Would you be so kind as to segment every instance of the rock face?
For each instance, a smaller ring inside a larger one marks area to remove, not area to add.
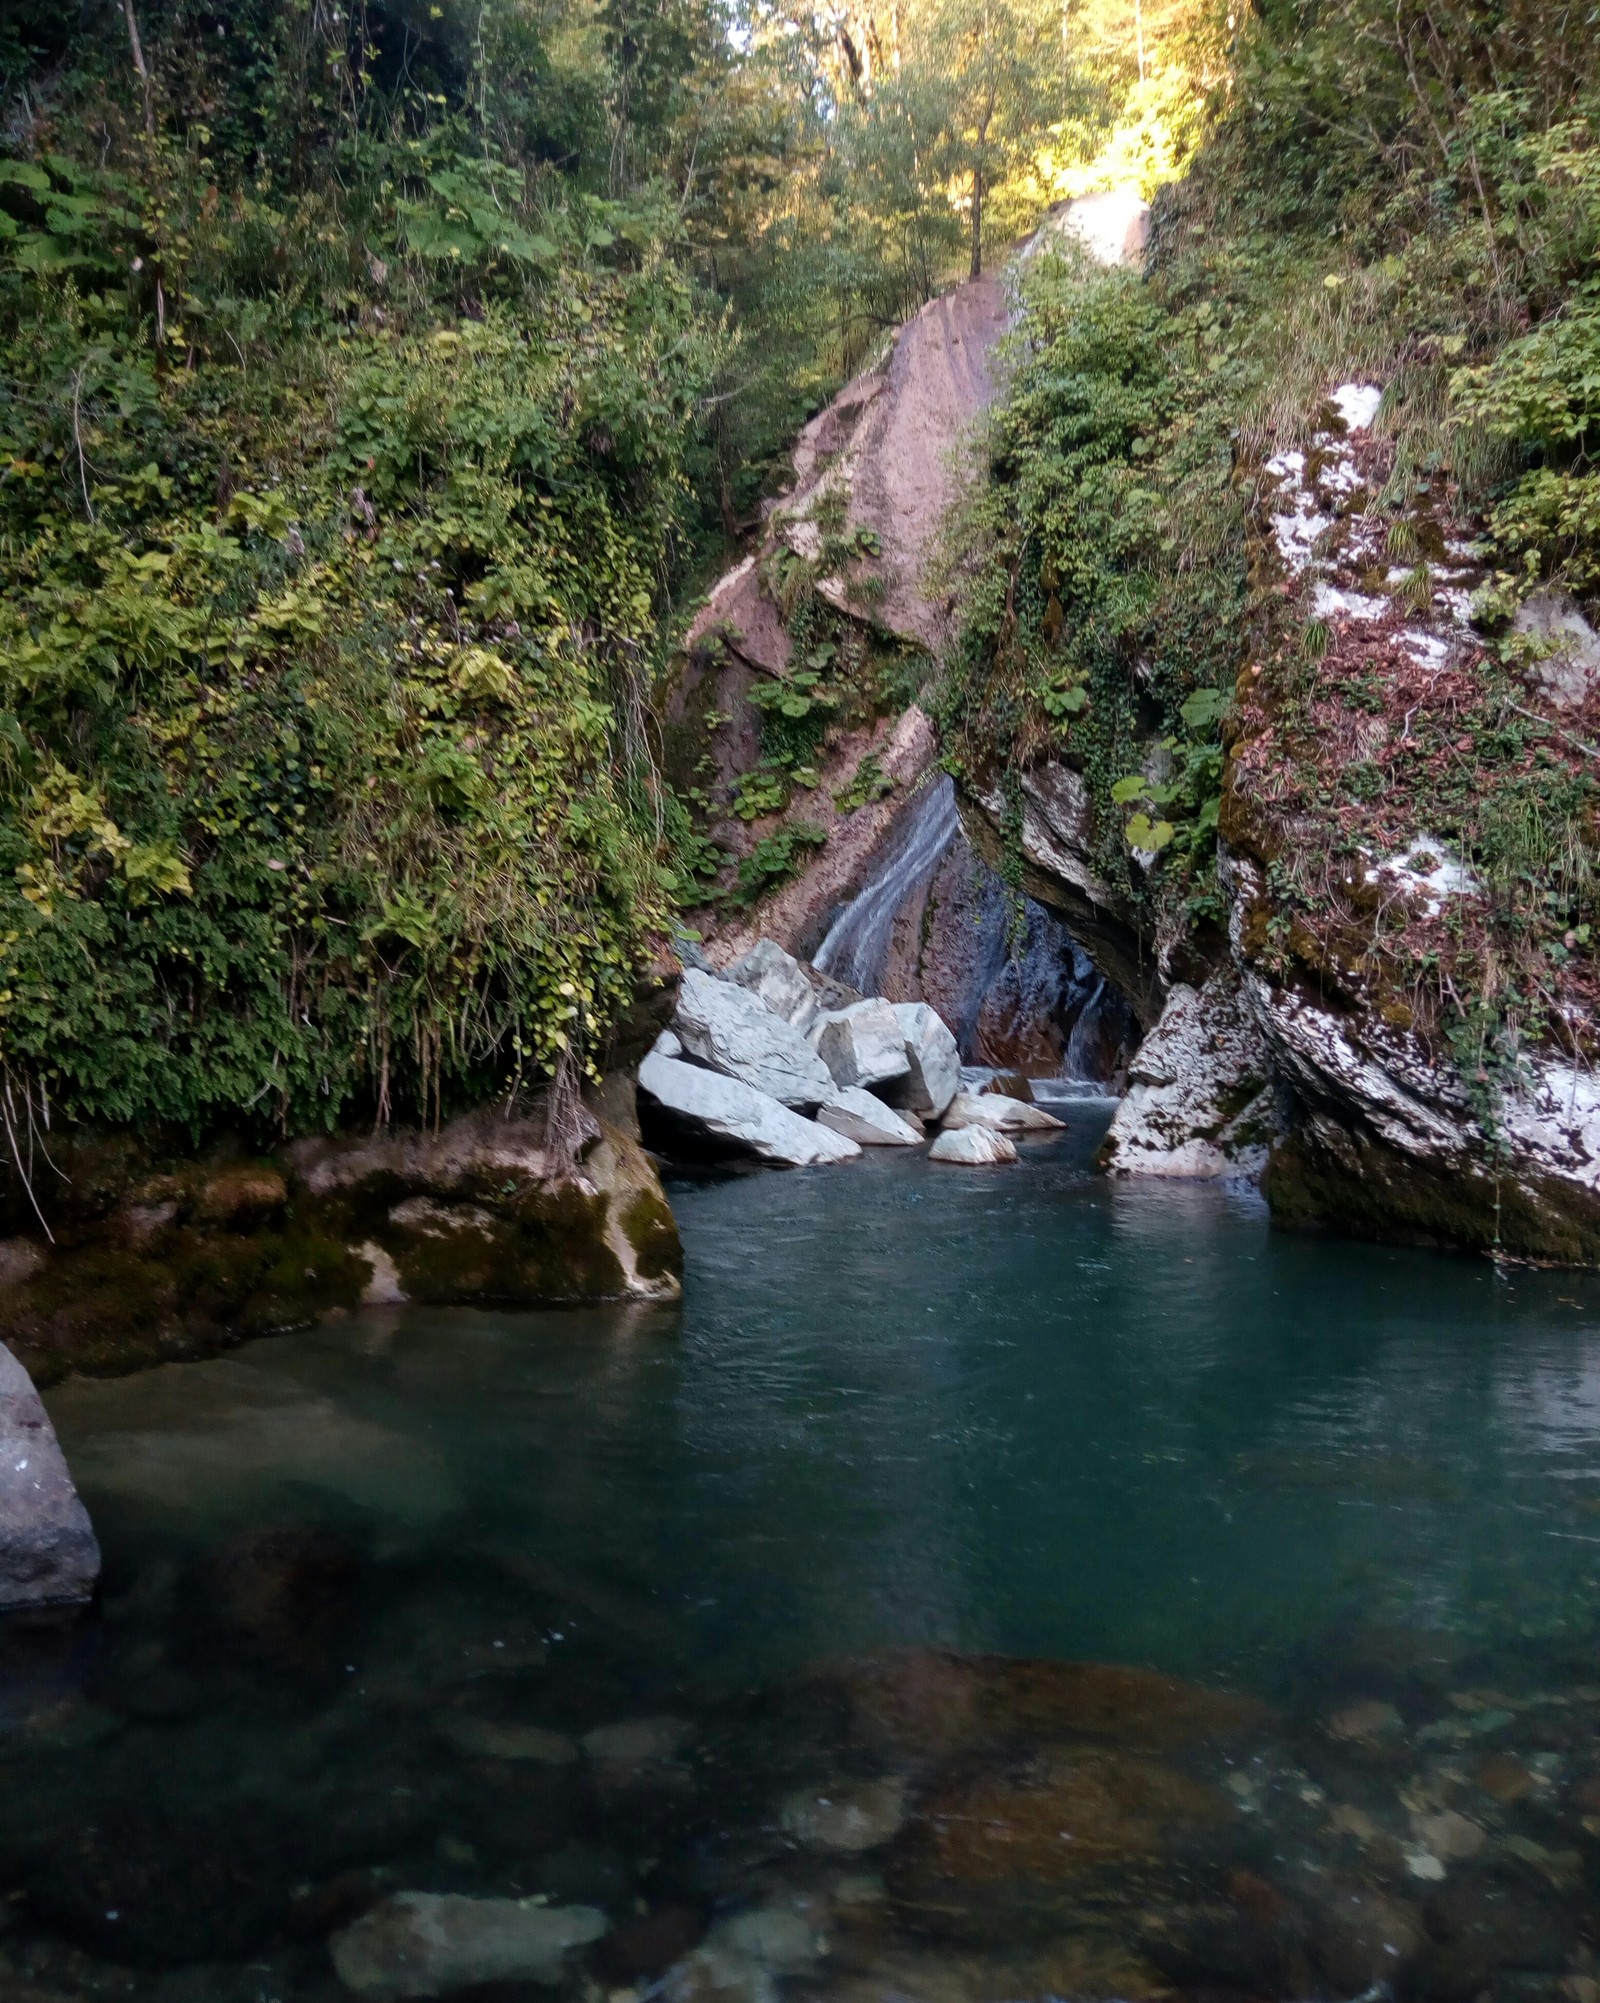
[[[791,1023],[742,986],[692,968],[685,972],[672,1025],[688,1056],[792,1109],[812,1111],[832,1094],[834,1081],[823,1061]]]
[[[1101,1162],[1116,1177],[1260,1178],[1279,1124],[1271,1060],[1259,1023],[1231,964],[1211,975],[1199,991],[1181,983],[1172,988],[1160,1020],[1139,1049],[1131,1066],[1129,1090],[1113,1119],[1101,1152]]]
[[[819,1124],[864,1146],[917,1146],[924,1138],[919,1130],[872,1094],[859,1088],[849,1087],[838,1090],[833,1098],[818,1111],[817,1120]]]
[[[53,1137],[52,1153],[64,1176],[49,1192],[54,1245],[23,1236],[1,1241],[0,1333],[46,1383],[72,1368],[93,1375],[214,1352],[250,1336],[308,1324],[330,1309],[403,1302],[503,1301],[529,1305],[618,1298],[664,1300],[677,1297],[682,1248],[656,1172],[633,1130],[631,1079],[624,1104],[604,1088],[574,1112],[574,1149],[549,1147],[543,1105],[465,1115],[434,1132],[401,1128],[307,1139],[260,1159],[222,1148],[198,1159],[157,1157],[138,1135]]]
[[[821,1016],[811,1034],[814,1045],[838,1088],[858,1087],[870,1091],[910,1079],[910,1065],[906,1037],[892,1004],[875,997]]]
[[[91,1598],[100,1569],[100,1553],[89,1518],[76,1492],[49,1419],[25,1369],[8,1350],[0,1346],[0,1612],[82,1603]]]
[[[907,1081],[896,1094],[899,1103],[925,1118],[941,1119],[960,1085],[960,1056],[953,1034],[935,1011],[925,1003],[895,1004],[895,1012],[904,1038],[908,1065]]]
[[[651,1053],[639,1068],[639,1090],[652,1109],[696,1135],[724,1143],[730,1152],[747,1153],[777,1166],[807,1166],[851,1160],[861,1152],[855,1141],[792,1112],[779,1101],[734,1077]]]
[[[590,1906],[548,1907],[521,1901],[408,1892],[391,1897],[333,1939],[330,1954],[345,1989],[373,2003],[400,2003],[400,1999],[437,1997],[474,1985],[496,1982],[531,1982],[555,1987],[563,1980],[565,1956],[574,1949],[599,1939],[609,1928],[605,1914]]]
[[[983,1129],[989,1132],[1013,1134],[1062,1130],[1064,1123],[1035,1104],[1005,1093],[976,1094],[963,1091],[956,1094],[944,1116],[945,1131],[964,1129]]]
[[[823,1007],[814,983],[801,963],[772,939],[764,939],[727,970],[726,978],[757,996],[765,1006],[804,1035],[812,1027]]]
[[[971,1126],[945,1131],[936,1139],[929,1151],[930,1161],[956,1165],[975,1166],[1001,1165],[1014,1162],[1018,1159],[1015,1145],[1007,1135],[990,1126]]]

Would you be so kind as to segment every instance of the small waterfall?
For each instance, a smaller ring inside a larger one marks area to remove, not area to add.
[[[880,993],[896,916],[913,892],[927,883],[961,830],[953,780],[941,773],[916,796],[890,852],[861,891],[837,916],[814,956],[817,969],[865,994]]]
[[[813,958],[818,969],[864,994],[928,999],[949,1022],[965,1062],[1081,1081],[1111,1081],[1124,1071],[1138,1032],[1123,998],[1107,983],[1058,917],[1030,898],[1021,902],[967,844],[951,778],[940,773],[915,795],[863,889],[839,911]]]

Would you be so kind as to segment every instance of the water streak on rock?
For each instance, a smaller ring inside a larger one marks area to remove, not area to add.
[[[888,852],[866,884],[834,920],[814,958],[818,969],[870,996],[880,991],[896,915],[910,896],[927,883],[961,830],[952,779],[941,773],[918,793]]]

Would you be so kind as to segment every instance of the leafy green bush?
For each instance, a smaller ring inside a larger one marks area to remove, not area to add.
[[[567,190],[495,151],[454,112],[313,129],[316,161],[281,157],[294,132],[225,153],[193,114],[145,136],[121,128],[109,168],[51,150],[0,164],[0,1061],[73,1119],[206,1130],[240,1120],[287,1131],[390,1110],[432,1111],[594,1055],[670,918],[673,887],[645,726],[667,595],[695,534],[696,403],[726,344],[673,254],[671,214]],[[212,104],[217,123],[260,115],[289,72],[236,67]]]

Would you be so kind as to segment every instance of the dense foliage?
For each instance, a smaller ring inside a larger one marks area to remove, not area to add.
[[[1215,913],[1211,837],[1227,782],[1223,735],[1253,737],[1256,789],[1277,803],[1255,834],[1269,857],[1282,956],[1325,984],[1349,972],[1395,995],[1394,1017],[1433,1027],[1486,1078],[1532,1036],[1570,1040],[1591,995],[1596,790],[1590,741],[1533,713],[1518,673],[1537,644],[1511,620],[1533,590],[1592,592],[1600,572],[1594,457],[1600,374],[1600,97],[1594,40],[1563,8],[1335,3],[1264,8],[1240,41],[1193,172],[1159,199],[1146,279],[1054,264],[1030,283],[1013,390],[996,426],[992,485],[974,519],[980,542],[968,634],[945,694],[954,753],[965,770],[1007,783],[1041,753],[1065,757],[1091,780],[1102,869],[1166,940]],[[1469,677],[1410,694],[1330,627],[1251,535],[1263,462],[1328,422],[1328,391],[1349,378],[1386,384],[1367,514],[1380,525],[1388,557],[1361,589],[1426,608],[1443,525],[1481,536],[1491,575],[1475,606],[1485,650]],[[1374,844],[1406,818],[1454,845],[1490,893],[1422,938],[1358,893]],[[1348,763],[1333,751],[1359,711],[1386,752]],[[1237,675],[1248,667],[1233,722],[1223,721]]]
[[[699,521],[692,482],[696,411],[723,344],[651,197],[610,200],[499,151],[435,90],[380,88],[376,41],[352,46],[304,9],[193,17],[183,9],[146,18],[142,52],[157,93],[147,125],[123,47],[101,38],[108,74],[74,71],[0,172],[3,590],[0,594],[0,1045],[9,1068],[76,1117],[206,1128],[248,1111],[265,1126],[330,1122],[352,1106],[429,1108],[593,1053],[669,916],[672,894],[643,724],[666,601]],[[99,132],[98,159],[69,152],[72,133]],[[532,54],[525,89],[553,88]]]

